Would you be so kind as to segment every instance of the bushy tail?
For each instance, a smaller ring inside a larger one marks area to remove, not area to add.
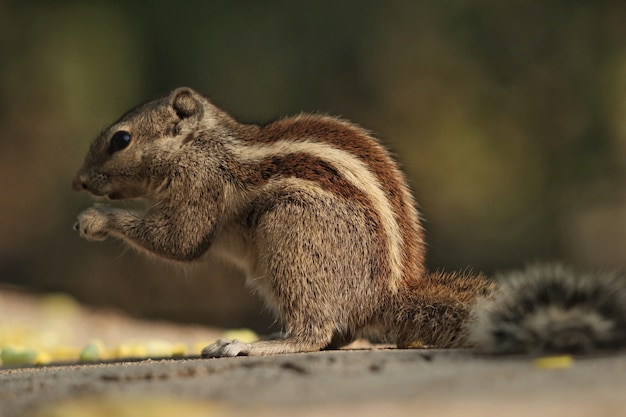
[[[535,354],[558,353],[586,353],[626,348],[626,276],[609,273],[579,273],[560,265],[534,266],[502,276],[497,280],[499,284],[493,294],[478,301],[474,306],[468,326],[468,344],[481,350],[498,354],[530,353]]]
[[[392,309],[393,316],[387,320],[387,328],[393,330],[389,338],[395,340],[399,348],[418,347],[416,346],[447,348],[467,347],[468,333],[469,329],[467,325],[472,319],[472,309],[478,298],[487,297],[494,292],[497,287],[495,282],[483,275],[466,270],[461,272],[433,272],[426,275],[419,280],[410,284],[405,290],[399,293],[396,303],[396,308]]]

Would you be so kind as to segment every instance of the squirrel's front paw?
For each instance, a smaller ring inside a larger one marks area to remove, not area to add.
[[[248,355],[250,344],[241,342],[242,341],[236,340],[219,339],[214,343],[202,349],[201,356],[204,358],[231,357]]]
[[[81,237],[91,241],[98,241],[105,240],[108,234],[107,230],[109,221],[109,211],[107,207],[92,207],[79,214],[77,222],[74,226],[75,230],[79,231]]]

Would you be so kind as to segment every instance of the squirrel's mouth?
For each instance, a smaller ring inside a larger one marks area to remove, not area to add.
[[[111,200],[119,200],[124,199],[124,197],[121,193],[117,192],[114,192],[107,195],[107,197]]]

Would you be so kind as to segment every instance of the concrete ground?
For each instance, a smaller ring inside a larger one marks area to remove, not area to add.
[[[270,356],[209,359],[148,360],[137,362],[16,368],[0,370],[0,416],[172,416],[376,416],[405,415],[444,416],[626,416],[626,353],[609,356],[577,359],[561,368],[541,368],[529,358],[485,358],[466,351],[370,349]]]
[[[399,350],[355,344],[363,350],[347,350],[261,357],[243,357],[202,360],[195,358],[56,365],[0,368],[0,417],[20,417],[251,416],[393,416],[397,415],[450,416],[626,416],[626,351],[613,355],[540,362],[527,358],[491,358],[459,350]],[[64,296],[36,295],[0,288],[0,342],[48,348],[53,360],[77,361],[78,355],[75,350],[64,360],[51,347],[57,342],[66,352],[70,346],[81,347],[94,338],[100,339],[106,346],[113,347],[158,337],[163,342],[186,343],[193,355],[192,346],[225,336],[220,329],[134,319],[121,313],[82,306]]]

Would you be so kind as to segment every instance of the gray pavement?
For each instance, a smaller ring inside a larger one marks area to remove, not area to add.
[[[559,369],[539,369],[530,358],[496,358],[482,357],[466,351],[373,349],[350,351],[329,351],[303,354],[213,359],[152,360],[107,364],[52,366],[0,370],[0,416],[68,416],[77,409],[77,415],[134,415],[317,416],[351,415],[366,416],[420,415],[425,416],[626,416],[626,352],[608,356],[575,359],[570,366]],[[128,411],[138,409],[139,415]]]

